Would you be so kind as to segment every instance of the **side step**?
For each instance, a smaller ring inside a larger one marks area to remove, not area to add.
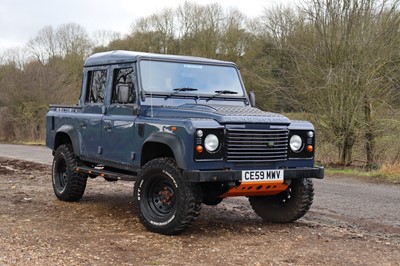
[[[136,180],[136,176],[127,175],[108,171],[103,170],[99,169],[95,169],[90,167],[83,166],[75,167],[75,171],[80,173],[84,173],[96,176],[100,176],[110,180],[113,181],[123,180],[124,181],[134,181]]]

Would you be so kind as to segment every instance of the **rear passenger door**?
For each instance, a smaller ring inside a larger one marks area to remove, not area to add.
[[[102,118],[105,106],[104,105],[106,99],[108,72],[108,67],[98,67],[94,68],[88,69],[86,75],[86,85],[83,108],[82,112],[82,116],[79,120],[78,128],[82,138],[81,149],[81,156],[86,158],[88,160],[95,160],[101,158],[102,154],[101,140],[102,138]]]

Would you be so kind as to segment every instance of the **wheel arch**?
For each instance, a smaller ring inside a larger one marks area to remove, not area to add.
[[[141,157],[141,167],[146,163],[152,159],[156,158],[167,157],[173,157],[176,162],[178,167],[182,169],[186,169],[186,163],[184,159],[185,150],[182,142],[177,136],[173,135],[174,134],[158,132],[151,135],[147,138],[143,144],[142,148]]]
[[[58,150],[57,149],[60,145],[67,144],[71,144],[75,155],[79,156],[80,152],[80,144],[79,146],[80,141],[79,134],[75,128],[73,126],[69,125],[62,125],[57,131],[55,136],[54,145],[54,150]]]

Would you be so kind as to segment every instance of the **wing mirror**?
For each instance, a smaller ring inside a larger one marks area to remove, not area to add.
[[[254,91],[250,91],[249,94],[249,101],[251,106],[254,107],[256,106],[256,97]]]
[[[117,97],[118,103],[125,104],[129,102],[129,85],[127,84],[117,84],[116,88],[117,92]]]

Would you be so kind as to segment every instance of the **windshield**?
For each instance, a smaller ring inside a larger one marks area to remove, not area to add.
[[[221,91],[230,91],[235,93],[228,94],[232,97],[244,96],[242,87],[236,67],[230,66],[225,66],[207,65],[186,63],[142,60],[140,63],[140,68],[142,87],[144,91],[148,92],[172,95],[190,94],[203,95],[213,95]]]

